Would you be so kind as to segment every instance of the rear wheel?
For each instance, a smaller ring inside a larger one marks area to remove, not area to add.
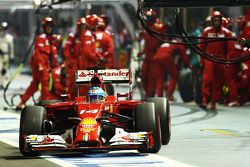
[[[201,104],[202,98],[201,90],[202,84],[202,76],[197,74],[194,74],[194,99],[197,104]]]
[[[144,103],[136,106],[135,111],[135,122],[136,130],[138,131],[142,131],[151,132],[152,134],[152,140],[154,141],[149,141],[149,143],[154,143],[148,147],[143,146],[139,149],[137,150],[141,153],[158,153],[161,147],[161,134],[159,117],[157,115],[155,111],[155,108],[154,103]]]
[[[22,111],[20,120],[19,139],[19,149],[21,153],[25,156],[33,156],[38,155],[41,153],[31,150],[31,148],[27,145],[26,141],[26,137],[33,134],[42,135],[43,133],[43,121],[45,120],[46,116],[46,111],[43,107],[39,106],[26,106]]]
[[[160,118],[161,132],[162,144],[164,145],[168,144],[170,139],[171,133],[170,113],[170,111],[169,104],[167,99],[163,97],[154,97],[152,98],[147,98],[146,101],[149,102],[153,102],[155,105],[155,110],[158,115],[159,113]]]

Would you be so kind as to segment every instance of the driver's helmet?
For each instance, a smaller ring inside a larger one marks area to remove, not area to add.
[[[97,86],[94,86],[90,88],[88,92],[88,101],[92,103],[99,103],[104,101],[107,95],[106,94],[103,89]]]

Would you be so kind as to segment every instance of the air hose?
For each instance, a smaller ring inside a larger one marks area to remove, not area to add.
[[[32,48],[34,44],[34,39],[31,45],[30,45],[25,57],[24,58],[22,62],[17,68],[13,75],[11,77],[8,82],[4,88],[3,95],[5,103],[10,107],[14,107],[14,105],[13,100],[11,100],[11,104],[7,99],[7,91],[10,85],[14,79],[17,75],[18,74],[19,74],[24,65],[25,62],[30,53],[31,49]],[[15,96],[18,94],[13,95]],[[13,97],[11,98],[13,99]]]
[[[21,94],[14,94],[11,98],[11,102],[8,101],[7,96],[7,91],[10,85],[14,79],[17,75],[18,74],[19,74],[30,54],[32,48],[34,44],[36,36],[37,36],[38,33],[39,35],[39,30],[40,24],[39,13],[40,15],[39,10],[41,8],[37,8],[35,12],[38,17],[37,22],[37,26],[35,34],[31,44],[30,45],[26,53],[25,52],[25,56],[21,63],[17,68],[13,75],[12,75],[4,88],[3,95],[4,100],[5,102],[8,106],[8,108],[12,108],[15,107],[13,100],[13,98],[19,95]],[[6,110],[6,107],[5,108]]]
[[[210,55],[201,50],[198,46],[195,45],[199,44],[212,42],[225,41],[237,41],[241,43],[243,42],[236,38],[222,38],[214,37],[216,38],[200,37],[188,36],[184,29],[180,24],[180,20],[179,18],[180,12],[178,9],[176,12],[176,23],[177,27],[181,33],[180,35],[174,34],[164,34],[154,31],[149,27],[146,24],[143,18],[143,7],[139,4],[138,10],[137,12],[138,18],[141,23],[142,27],[152,36],[161,41],[167,43],[179,45],[188,45],[193,50],[197,53],[204,58],[216,63],[225,64],[237,64],[245,61],[250,59],[249,55],[240,56],[239,58],[231,59],[224,59],[213,56]],[[170,37],[182,38],[185,42],[175,42],[167,40],[159,36]],[[193,39],[206,39],[206,41],[200,42],[195,42],[191,40]],[[245,43],[249,42],[247,41],[243,41]]]
[[[247,56],[242,56],[238,58],[232,59],[220,58],[213,56],[210,55],[203,51],[198,47],[195,45],[190,45],[190,48],[202,57],[211,61],[215,63],[224,64],[238,64],[242,62],[246,61],[250,59],[250,56],[246,55]],[[188,42],[192,42],[191,39],[190,40],[186,31],[185,31],[183,27],[180,23],[179,13],[177,13],[176,16],[176,25],[182,36],[186,38],[183,39],[186,40]]]
[[[10,108],[16,108],[16,105],[15,107],[13,98],[19,95],[19,96],[22,94],[14,94],[11,98],[11,104],[7,99],[7,94],[6,94],[9,87],[9,86],[12,82],[16,76],[18,74],[19,74],[24,65],[24,64],[29,56],[32,48],[34,45],[36,36],[39,34],[40,24],[40,9],[46,7],[49,9],[49,13],[51,14],[53,10],[52,6],[50,5],[43,5],[41,4],[35,11],[35,13],[37,17],[37,25],[34,37],[31,44],[30,45],[21,64],[18,67],[13,75],[9,80],[5,87],[4,88],[4,95],[3,95],[5,102],[9,107]],[[34,98],[32,95],[32,97],[34,104],[36,103]],[[52,84],[51,82],[50,85]]]

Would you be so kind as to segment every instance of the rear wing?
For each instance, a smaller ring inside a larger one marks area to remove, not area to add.
[[[103,83],[111,82],[112,83],[130,83],[131,81],[131,71],[128,69],[100,69],[98,70],[77,70],[75,74],[75,83],[78,84],[89,84],[93,76],[96,74],[100,75],[102,79]]]

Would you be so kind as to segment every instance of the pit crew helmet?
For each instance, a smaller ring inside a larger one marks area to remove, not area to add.
[[[77,25],[77,32],[80,33],[82,32],[80,31],[87,29],[87,26],[86,19],[82,17],[78,19],[76,23]]]
[[[106,27],[104,19],[100,17],[98,17],[96,25],[96,28],[103,30],[105,30],[105,26]]]
[[[90,29],[91,30],[95,30],[96,25],[98,20],[98,16],[94,14],[90,15],[87,15],[86,18],[86,22],[88,26]]]
[[[88,101],[91,103],[99,103],[104,101],[107,95],[106,94],[103,89],[97,86],[94,86],[90,88],[87,95]]]
[[[222,18],[223,16],[221,12],[219,11],[213,11],[211,14],[211,21],[214,17],[218,17]]]
[[[78,27],[82,26],[87,25],[86,20],[86,19],[82,17],[78,19],[77,22],[77,27]]]
[[[52,18],[50,17],[46,17],[41,20],[43,31],[47,34],[52,34],[53,29],[54,27],[54,23]]]
[[[77,25],[87,24],[86,23],[86,19],[82,17],[77,20]]]
[[[48,25],[53,26],[54,24],[53,19],[50,17],[46,17],[41,20],[42,26],[47,26]]]
[[[212,26],[213,26],[217,29],[219,29],[222,25],[222,18],[223,16],[221,12],[219,11],[213,11],[211,14],[211,22]]]

